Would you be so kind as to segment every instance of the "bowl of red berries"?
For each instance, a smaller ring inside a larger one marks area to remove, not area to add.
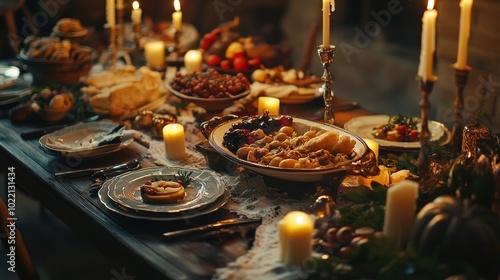
[[[172,80],[166,84],[170,93],[187,103],[192,103],[203,108],[208,111],[213,112],[219,112],[232,105],[237,100],[246,97],[250,92],[250,82],[244,74],[240,73],[233,75],[221,73],[209,67],[206,71],[197,73],[185,74],[178,72]]]

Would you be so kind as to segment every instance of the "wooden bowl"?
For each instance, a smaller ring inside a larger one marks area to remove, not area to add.
[[[22,50],[18,55],[18,59],[27,66],[28,71],[32,74],[34,83],[38,85],[52,83],[57,83],[65,85],[76,85],[80,83],[80,78],[86,76],[89,72],[92,66],[92,59],[81,61],[73,61],[69,60],[59,61],[28,57]]]

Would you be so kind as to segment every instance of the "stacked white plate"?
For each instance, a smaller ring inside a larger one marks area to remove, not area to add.
[[[0,66],[0,106],[10,104],[16,102],[24,96],[29,94],[31,85],[30,82],[18,79],[20,73],[19,68],[11,66]]]
[[[213,212],[224,206],[229,197],[229,193],[225,188],[219,178],[211,172],[206,170],[188,169],[184,168],[182,169],[167,167],[151,167],[125,173],[117,176],[112,179],[105,182],[98,193],[100,201],[110,210],[119,214],[132,218],[164,221],[186,219],[195,217]],[[181,202],[168,204],[150,204],[143,202],[140,190],[140,186],[146,182],[157,179],[168,180],[174,180],[175,176],[179,171],[186,172],[191,172],[191,185],[185,186],[186,196]]]

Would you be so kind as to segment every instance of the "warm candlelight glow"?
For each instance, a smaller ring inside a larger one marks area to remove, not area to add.
[[[387,192],[386,205],[384,220],[383,233],[389,240],[391,240],[397,244],[402,248],[404,248],[410,237],[414,222],[416,213],[416,202],[418,195],[419,184],[409,180],[404,180],[389,188]]]
[[[432,10],[434,7],[434,2],[436,1],[432,0],[429,0],[427,5],[427,9],[430,10]]]
[[[458,44],[457,61],[455,65],[456,68],[463,70],[467,69],[467,60],[468,44],[470,35],[471,15],[473,0],[460,0],[460,11],[461,9],[460,18],[460,23]]]
[[[178,0],[174,0],[174,6],[175,12],[173,12],[172,17],[172,23],[175,29],[175,30],[180,31],[182,26],[182,14],[181,10],[180,1]]]
[[[202,70],[202,66],[203,56],[201,51],[197,50],[191,50],[187,51],[184,57],[184,62],[186,73],[187,74],[195,73],[197,72],[201,72]]]
[[[434,5],[434,0],[429,0],[428,2],[427,9],[424,13],[422,19],[422,27],[421,46],[420,61],[418,71],[418,76],[424,81],[436,80],[433,74],[433,62],[435,49],[436,31],[436,21],[438,13],[437,10],[433,9]]]
[[[146,64],[149,68],[154,69],[160,69],[164,68],[165,64],[165,43],[162,41],[153,41],[145,43],[144,47],[145,51],[145,56]]]
[[[142,13],[142,9],[140,9],[138,1],[134,1],[132,5],[133,8],[131,18],[133,23],[137,25],[138,24],[140,24]]]
[[[185,144],[184,127],[180,124],[175,123],[173,124],[169,124],[164,127],[162,131],[163,133],[163,137],[165,146],[165,150],[167,159],[172,160],[179,160],[185,158],[186,155],[185,150]]]
[[[268,112],[269,115],[279,115],[280,101],[278,98],[272,97],[259,97],[258,100],[258,114],[262,115]]]
[[[369,149],[371,149],[374,153],[376,157],[376,158],[378,162],[379,148],[379,143],[371,139],[363,139],[367,145]]]
[[[278,231],[280,247],[280,260],[288,266],[296,266],[301,265],[311,256],[312,248],[312,242],[314,223],[311,217],[307,213],[299,211],[292,211],[286,215],[283,219],[278,222]]]

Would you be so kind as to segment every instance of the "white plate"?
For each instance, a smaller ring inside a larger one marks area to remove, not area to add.
[[[197,208],[190,211],[186,211],[179,213],[161,213],[137,211],[124,207],[110,199],[107,195],[111,181],[106,181],[98,192],[99,199],[104,206],[111,211],[130,218],[160,221],[172,221],[193,218],[211,213],[219,209],[226,204],[230,196],[229,191],[225,190],[223,194],[217,198],[214,202],[204,207]]]
[[[349,136],[356,141],[354,149],[356,156],[352,159],[346,161],[337,167],[313,169],[311,168],[282,168],[263,165],[244,160],[239,158],[223,145],[223,136],[234,123],[238,123],[243,120],[239,118],[221,124],[213,130],[209,138],[210,145],[216,149],[218,153],[229,160],[246,168],[261,174],[280,179],[299,182],[315,182],[323,180],[335,173],[340,173],[353,168],[352,163],[357,161],[364,157],[368,151],[366,143],[358,136],[352,133],[338,127],[298,118],[293,118],[293,126],[296,132],[300,135],[307,131],[312,127],[314,127],[328,131],[336,131],[341,135],[345,135]]]
[[[386,148],[420,149],[420,142],[405,142],[391,141],[374,138],[371,133],[374,127],[379,125],[388,123],[389,117],[388,115],[370,115],[368,116],[362,116],[353,118],[344,124],[345,129],[354,133],[364,138],[371,139],[379,143],[381,147]],[[429,121],[428,125],[431,135],[431,141],[436,141],[446,138],[441,144],[446,143],[449,135],[449,131],[443,124],[436,121]],[[420,129],[421,125],[420,123],[417,128]]]
[[[10,86],[0,90],[0,105],[4,105],[13,103],[19,100],[23,97],[30,94],[31,92],[31,85],[29,82],[22,80],[17,80],[14,84]]]
[[[157,178],[161,178],[167,180],[174,179],[174,175],[178,173],[179,168],[161,167],[152,167],[135,171],[131,171],[120,175],[111,180],[109,187],[108,196],[115,202],[127,208],[138,211],[161,213],[178,213],[186,211],[191,211],[197,208],[203,207],[214,202],[220,196],[224,193],[224,188],[220,180],[210,172],[205,170],[187,169],[182,169],[183,171],[192,172],[191,176],[192,182],[189,186],[185,187],[186,196],[181,202],[168,204],[152,204],[144,203],[141,196],[140,186],[147,181]]]
[[[289,96],[280,98],[280,102],[284,104],[302,104],[310,102],[322,96],[322,92],[317,90],[317,88],[314,88],[314,92],[311,91],[311,88],[298,88],[299,92],[290,94]]]
[[[69,157],[94,158],[104,156],[123,149],[132,143],[135,140],[131,139],[124,140],[120,143],[116,143],[99,146],[86,146],[81,144],[91,141],[89,139],[97,139],[110,131],[118,125],[111,122],[94,122],[92,123],[82,123],[67,127],[45,135],[39,139],[39,145],[42,150],[49,154],[58,156]],[[63,146],[53,145],[54,140],[66,144]]]

